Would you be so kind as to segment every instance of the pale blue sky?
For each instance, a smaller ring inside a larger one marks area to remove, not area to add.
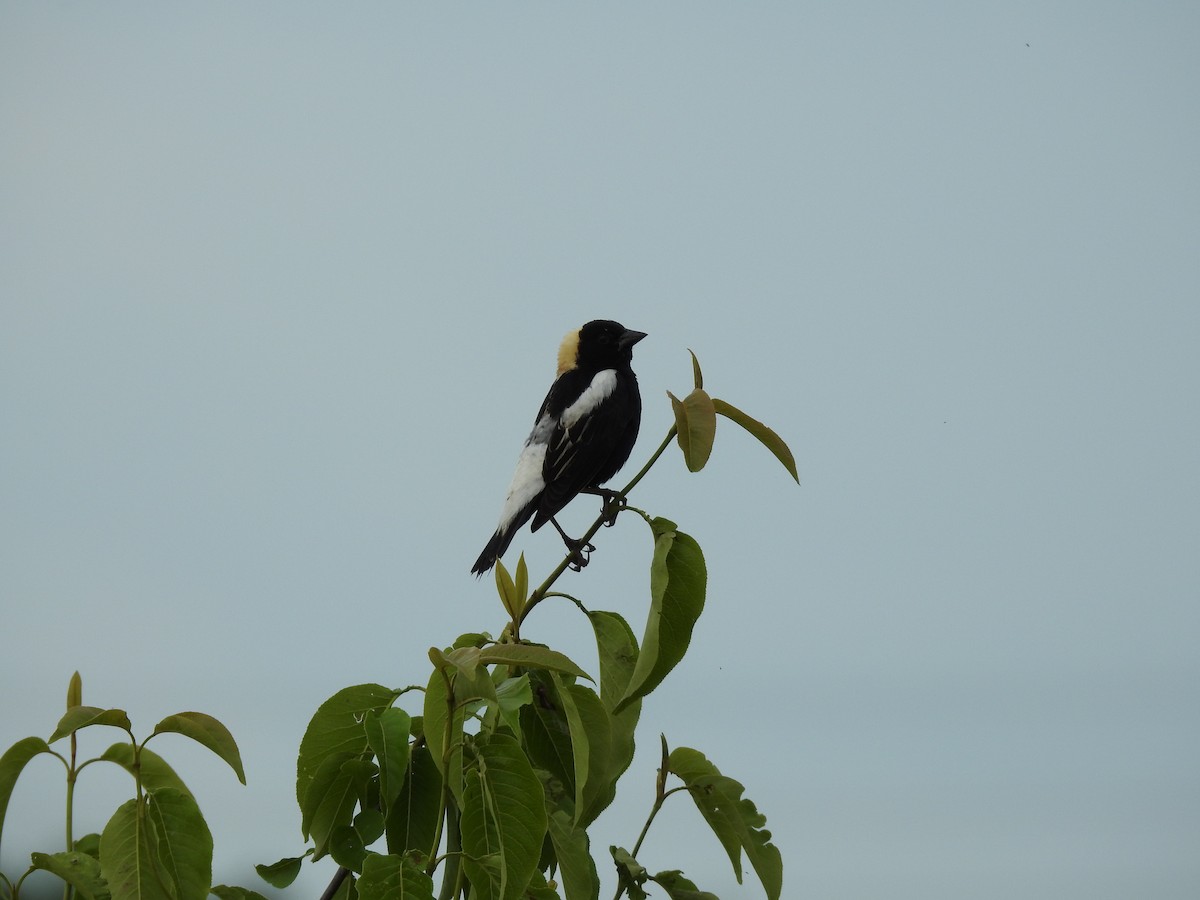
[[[426,648],[503,622],[491,588],[466,573],[492,529],[517,452],[551,378],[562,333],[598,316],[650,333],[634,357],[646,402],[639,465],[671,422],[664,391],[687,391],[694,348],[713,392],[774,425],[796,452],[802,488],[746,437],[724,427],[708,470],[694,477],[669,456],[633,499],[694,535],[709,554],[710,596],[689,657],[645,706],[643,748],[592,841],[631,845],[651,800],[656,735],[703,750],[761,806],[784,856],[788,898],[1193,898],[1200,893],[1200,501],[1197,338],[1200,333],[1200,11],[1187,4],[776,4],[524,5],[60,4],[0,6],[0,745],[53,730],[70,672],[82,670],[87,702],[126,707],[143,731],[171,711],[201,709],[226,721],[242,745],[249,787],[199,750],[159,744],[197,792],[217,840],[217,878],[263,889],[249,867],[301,849],[293,792],[295,751],[309,714],[335,689],[366,680],[401,686],[427,678]],[[568,584],[586,603],[625,612],[640,630],[649,550],[645,528],[632,517],[605,534],[593,566]],[[678,868],[721,898],[762,896],[753,880],[739,890],[716,843],[681,803],[641,854],[651,869]],[[17,787],[0,862],[8,874],[60,839],[57,774],[46,764]],[[579,614],[549,607],[530,633],[591,663]],[[81,792],[81,827],[95,829],[127,785],[93,768]],[[538,573],[558,557],[553,533],[518,539]],[[317,868],[289,896],[315,897],[331,871]]]

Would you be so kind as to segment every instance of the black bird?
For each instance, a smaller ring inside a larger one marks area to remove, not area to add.
[[[471,570],[477,577],[490,570],[509,545],[516,533],[532,516],[532,532],[550,520],[571,550],[576,569],[587,563],[579,542],[568,538],[553,517],[581,492],[605,494],[599,487],[615,475],[631,454],[640,426],[641,402],[636,376],[631,368],[632,346],[646,336],[610,320],[595,320],[566,335],[559,349],[557,376],[538,413],[533,429],[523,446],[496,530]]]

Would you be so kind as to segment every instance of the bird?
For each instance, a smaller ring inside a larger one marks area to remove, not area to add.
[[[531,531],[535,532],[549,520],[556,528],[571,552],[571,567],[577,570],[587,563],[585,553],[593,548],[568,537],[554,517],[581,492],[603,495],[606,511],[616,493],[601,488],[628,460],[638,435],[641,413],[641,399],[636,376],[631,367],[632,348],[647,335],[610,320],[594,320],[567,334],[562,341],[557,356],[557,375],[538,412],[532,429],[522,449],[501,511],[498,526],[470,571],[478,577],[489,571],[508,548],[518,530],[532,517]]]

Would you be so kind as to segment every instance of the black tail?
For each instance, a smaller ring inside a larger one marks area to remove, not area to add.
[[[507,531],[497,530],[488,542],[471,570],[472,574],[480,577],[492,568],[497,560],[501,557],[508,547],[516,533],[517,528],[512,528]]]
[[[478,577],[490,570],[507,549],[517,533],[532,516],[540,501],[540,492],[506,523],[502,522],[487,544],[470,571]]]

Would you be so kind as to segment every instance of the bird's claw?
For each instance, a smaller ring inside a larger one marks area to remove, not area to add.
[[[568,558],[568,566],[572,571],[579,572],[588,564],[590,555],[596,548],[590,542],[582,541],[573,541],[569,546],[570,552]]]
[[[627,505],[627,498],[617,491],[602,488],[597,490],[602,499],[602,510],[603,524],[607,527],[614,526],[618,515]]]

